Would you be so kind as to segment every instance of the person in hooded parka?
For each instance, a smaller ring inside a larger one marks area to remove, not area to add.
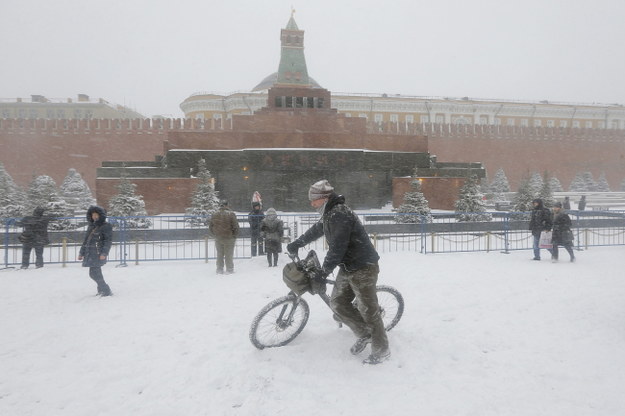
[[[30,262],[31,249],[35,248],[36,262],[36,268],[40,268],[44,266],[43,254],[44,246],[49,244],[48,231],[48,224],[52,218],[44,215],[44,208],[40,207],[36,207],[31,216],[27,216],[18,221],[16,225],[23,227],[23,231],[19,237],[19,240],[22,244],[22,260],[21,269],[28,269]]]
[[[266,216],[261,223],[260,227],[261,235],[265,242],[265,250],[267,257],[269,267],[275,267],[278,263],[278,254],[282,252],[282,239],[284,232],[284,222],[277,217],[276,209],[270,207],[266,212]]]
[[[106,211],[102,208],[98,206],[90,206],[87,212],[87,219],[89,223],[84,240],[79,253],[78,260],[82,260],[82,267],[89,267],[89,276],[96,282],[97,286],[98,295],[103,296],[109,296],[112,294],[109,286],[104,279],[101,268],[107,261],[108,256],[112,243],[112,227],[106,220]]]

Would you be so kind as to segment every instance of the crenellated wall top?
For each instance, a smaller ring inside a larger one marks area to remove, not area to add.
[[[38,131],[43,133],[58,132],[79,134],[100,131],[108,133],[142,133],[161,134],[171,130],[178,131],[186,130],[197,131],[206,131],[231,129],[231,120],[217,120],[153,118],[155,119],[39,119],[0,119],[0,132],[19,133],[23,132],[34,133]]]
[[[370,134],[427,136],[430,140],[440,138],[477,138],[528,139],[580,140],[589,141],[625,141],[625,129],[609,129],[562,127],[539,127],[467,124],[431,123],[375,122],[369,121],[366,124],[366,133]],[[155,118],[153,119],[45,119],[0,119],[0,132],[7,134],[35,134],[39,131],[43,134],[55,133],[72,134],[90,134],[94,132],[109,134],[165,134],[169,131],[220,131],[236,129],[231,119],[179,119]]]

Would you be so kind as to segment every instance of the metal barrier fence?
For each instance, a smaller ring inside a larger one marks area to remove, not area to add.
[[[458,222],[453,213],[433,213],[431,220],[410,214],[374,213],[359,213],[359,217],[379,252],[410,251],[421,253],[451,253],[455,252],[496,251],[507,253],[514,250],[528,250],[532,248],[532,237],[528,229],[528,220],[523,218],[524,213],[493,212],[491,221],[473,222]],[[144,217],[108,217],[114,227],[113,246],[109,255],[109,262],[121,266],[149,261],[190,260],[201,260],[207,262],[215,259],[216,254],[214,240],[209,234],[205,219],[180,215]],[[625,211],[571,211],[575,248],[580,250],[595,246],[625,245]],[[56,218],[55,223],[63,223],[63,230],[49,230],[50,244],[44,249],[44,263],[63,264],[76,263],[87,225],[85,218]],[[18,239],[22,229],[16,226],[17,219],[2,219],[3,232],[1,243],[2,256],[0,266],[7,268],[21,264],[22,246]],[[284,243],[289,242],[306,231],[319,220],[318,214],[281,214],[285,229]],[[247,214],[237,216],[241,229],[235,245],[235,258],[251,258],[250,233]],[[311,243],[310,248],[320,251],[327,249],[323,238]],[[148,228],[134,228],[129,224],[150,223]]]

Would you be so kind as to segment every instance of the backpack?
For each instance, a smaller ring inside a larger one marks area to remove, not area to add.
[[[303,270],[299,269],[297,263],[288,263],[283,269],[283,280],[285,284],[289,287],[289,289],[299,296],[303,294],[311,289],[310,283],[310,279],[307,273]]]

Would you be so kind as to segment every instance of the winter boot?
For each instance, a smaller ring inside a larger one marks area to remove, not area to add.
[[[103,297],[107,296],[111,296],[112,293],[110,288],[106,283],[102,282],[103,283],[98,282],[98,295]]]
[[[378,353],[374,353],[370,354],[368,358],[367,358],[362,362],[363,364],[374,365],[380,364],[389,359],[391,354],[389,349]]]
[[[371,335],[367,335],[367,336],[359,338],[350,349],[350,351],[352,355],[357,355],[363,351],[370,342],[371,344]]]

